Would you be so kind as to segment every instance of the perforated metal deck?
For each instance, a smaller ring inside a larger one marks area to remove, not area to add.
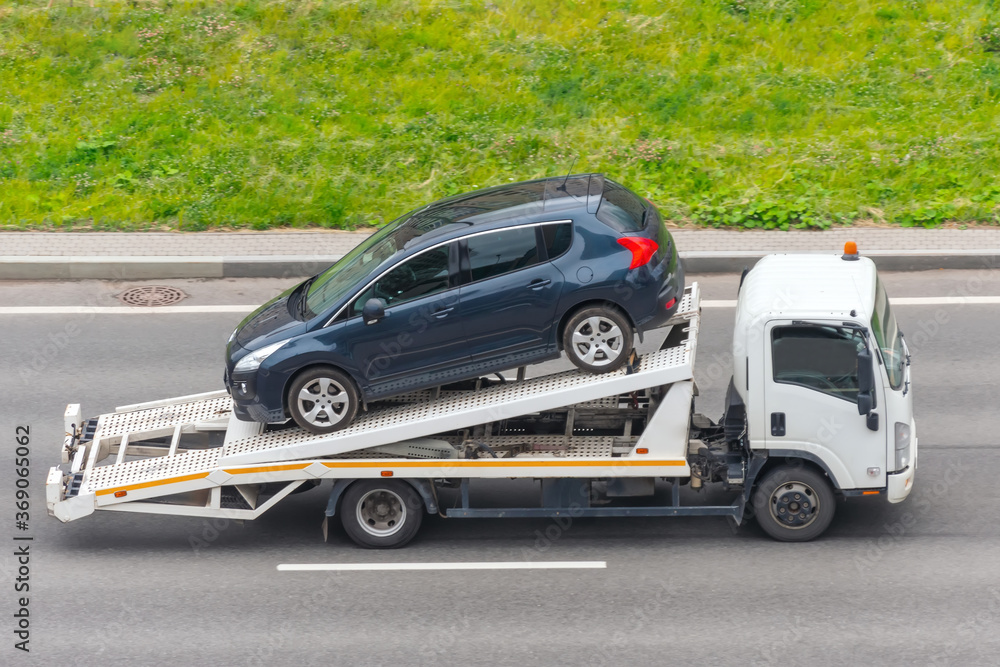
[[[149,409],[105,414],[99,417],[95,438],[109,439],[114,443],[126,433],[145,433],[161,431],[169,432],[178,424],[193,424],[227,419],[232,409],[232,400],[227,396],[208,399],[155,407]]]
[[[157,481],[162,479],[179,477],[213,470],[217,468],[222,448],[192,451],[169,457],[163,456],[94,467],[90,471],[80,490],[80,494],[106,489]]]

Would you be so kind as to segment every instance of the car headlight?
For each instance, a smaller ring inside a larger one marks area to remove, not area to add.
[[[251,352],[239,360],[234,368],[234,373],[239,372],[251,372],[257,370],[260,366],[262,362],[279,349],[288,343],[292,339],[286,339]]]
[[[895,436],[895,466],[894,470],[898,472],[904,470],[910,463],[910,452],[911,436],[909,423],[896,422],[894,430]]]

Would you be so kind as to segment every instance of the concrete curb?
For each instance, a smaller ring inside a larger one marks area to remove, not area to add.
[[[254,256],[234,257],[188,256],[159,257],[153,256],[62,256],[0,257],[0,280],[75,280],[90,279],[113,280],[144,280],[182,278],[237,278],[260,277],[295,278],[312,276],[328,267],[338,259],[340,255],[285,256]]]
[[[180,256],[168,257],[146,256],[0,256],[0,280],[147,280],[191,278],[300,278],[315,275],[339,259],[339,255],[282,255],[278,256]],[[881,271],[919,271],[945,269],[990,270],[1000,268],[1000,250],[953,250],[934,252],[920,250],[866,251],[864,255],[872,258]],[[693,274],[722,273],[738,273],[764,256],[782,250],[760,251],[680,252],[686,272]]]

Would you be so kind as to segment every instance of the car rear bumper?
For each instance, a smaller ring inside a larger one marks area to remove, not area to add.
[[[676,269],[669,279],[664,282],[657,296],[655,309],[646,319],[637,323],[640,330],[644,332],[664,326],[671,319],[678,309],[685,285],[685,276],[683,268],[679,260],[676,260]]]

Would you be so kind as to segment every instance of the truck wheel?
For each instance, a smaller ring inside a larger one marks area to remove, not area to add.
[[[569,358],[578,368],[591,373],[607,373],[618,369],[626,362],[633,347],[634,330],[628,320],[617,308],[594,306],[583,309],[571,317],[567,323],[563,333],[563,346]]]
[[[802,542],[811,540],[822,534],[828,527],[834,517],[836,500],[830,484],[824,476],[810,469],[790,465],[773,468],[759,483],[753,497],[753,503],[757,522],[766,533],[776,540],[790,542]]]
[[[401,481],[362,480],[352,484],[343,495],[340,512],[343,526],[350,538],[360,546],[368,548],[398,548],[404,546],[415,536],[422,522],[424,507],[421,497],[411,485]]]
[[[329,366],[318,366],[302,372],[290,385],[287,400],[290,414],[296,423],[305,430],[318,434],[331,433],[346,427],[351,423],[358,410],[358,393],[351,379],[341,372]]]

